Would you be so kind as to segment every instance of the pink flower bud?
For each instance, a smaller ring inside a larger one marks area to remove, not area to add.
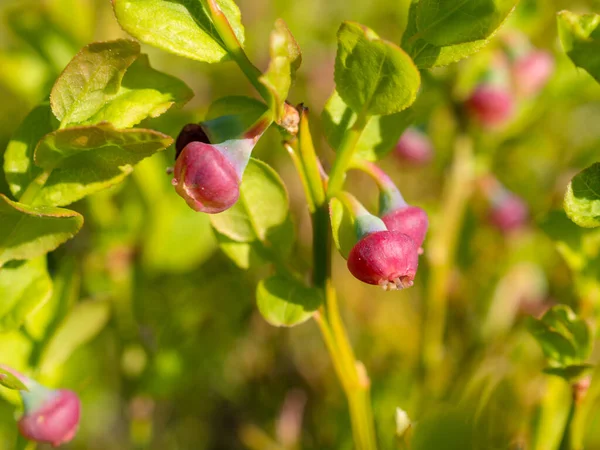
[[[354,277],[366,283],[380,286],[385,290],[392,290],[406,288],[412,286],[418,265],[418,256],[417,249],[412,239],[405,234],[392,231],[377,231],[366,235],[356,243],[350,252],[347,263],[348,268]]]
[[[241,179],[241,173],[236,168],[233,161],[221,150],[220,146],[212,145],[199,142],[191,142],[183,149],[176,162],[174,170],[174,178],[172,182],[177,192],[187,203],[194,210],[212,214],[221,212],[233,206],[239,198],[239,190]]]
[[[489,128],[493,128],[501,126],[508,122],[512,117],[515,108],[513,95],[507,87],[495,84],[481,84],[476,89],[467,102],[467,107],[472,116],[483,126]]]
[[[403,233],[407,235],[413,240],[415,245],[420,249],[422,245],[429,226],[428,216],[424,210],[418,207],[406,205],[390,212],[384,215],[382,219],[389,231],[393,231]]]
[[[490,215],[490,222],[502,231],[505,232],[510,232],[523,226],[526,222],[528,218],[528,207],[522,199],[515,195],[507,191],[503,191],[500,198],[494,200]]]
[[[395,155],[402,161],[416,165],[422,165],[428,163],[433,157],[433,148],[430,140],[427,135],[416,128],[411,127],[403,133],[395,148]]]
[[[525,96],[532,96],[536,94],[546,85],[554,70],[554,60],[551,54],[545,51],[537,50],[528,53],[522,56],[515,61],[513,68],[513,77],[516,89],[519,94]]]
[[[77,431],[80,417],[80,401],[77,395],[69,390],[50,391],[41,401],[28,402],[26,396],[34,394],[23,393],[25,408],[25,413],[18,422],[19,429],[22,435],[28,439],[38,442],[51,444],[55,447],[72,440]]]

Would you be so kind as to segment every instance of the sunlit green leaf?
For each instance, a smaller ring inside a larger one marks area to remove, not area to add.
[[[50,298],[52,294],[52,282],[46,270],[46,257],[41,257],[24,262],[12,262],[0,268],[0,313],[0,333],[2,333],[19,328],[28,316]]]
[[[148,117],[158,117],[174,105],[181,106],[193,97],[193,92],[184,82],[174,77],[156,70],[150,66],[147,55],[142,54],[127,70],[124,76],[119,91],[114,97],[85,122],[89,124],[96,124],[102,122],[110,122],[114,127],[119,129],[132,127]]]
[[[417,32],[411,39],[418,37],[430,43],[440,47],[476,41],[489,37],[503,22],[519,0],[420,0],[418,4],[416,21],[417,25]]]
[[[578,14],[567,11],[563,11],[558,14],[558,26],[560,39],[564,49],[567,54],[574,63],[585,70],[600,83],[600,15],[596,14]]]
[[[63,125],[82,123],[93,115],[118,93],[123,76],[128,67],[132,64],[139,55],[140,47],[136,41],[121,39],[115,41],[92,43],[82,49],[69,63],[52,88],[50,99],[53,112]]]
[[[35,148],[42,137],[55,129],[53,122],[55,121],[48,103],[43,103],[32,110],[19,127],[9,143],[4,156],[4,171],[12,193],[19,198],[27,187],[36,177],[42,173],[42,169],[35,165],[33,159]]]
[[[46,204],[60,206],[69,204],[85,196],[117,183],[133,170],[132,166],[147,157],[168,147],[172,142],[172,138],[156,131],[143,129],[116,130],[111,124],[101,124],[94,126],[84,126],[65,129],[48,134],[38,145],[35,151],[35,160],[37,165],[51,172],[47,182],[35,199],[35,204]]]
[[[374,116],[370,118],[355,148],[355,153],[358,158],[373,161],[379,160],[393,149],[401,135],[414,119],[412,108],[394,114],[383,116]],[[335,90],[324,108],[322,115],[322,122],[326,138],[332,148],[337,150],[345,133],[355,122],[357,116],[344,102]]]
[[[310,318],[322,303],[322,298],[319,290],[315,288],[310,288],[306,287],[297,281],[276,275],[260,282],[257,288],[257,304],[260,312],[267,322],[275,326],[284,326],[291,327],[302,323]]]
[[[5,196],[0,194],[0,266],[8,261],[13,260],[31,259],[53,250],[76,234],[83,224],[83,217],[76,212],[64,209],[44,206],[30,206],[11,201]]]
[[[600,163],[596,163],[581,172],[574,177],[568,187],[565,195],[564,204],[567,215],[577,224],[582,227],[591,228],[600,226]]]
[[[465,58],[478,51],[488,43],[488,39],[483,39],[465,43],[452,45],[439,46],[428,42],[417,35],[418,31],[417,26],[417,20],[418,2],[413,2],[410,7],[407,27],[403,36],[402,47],[406,50],[413,60],[417,67],[422,69],[447,65]]]
[[[285,23],[282,19],[278,19],[275,24],[275,27],[270,36],[270,55],[271,59],[267,70],[260,80],[268,89],[271,94],[272,101],[271,108],[273,110],[278,121],[283,117],[284,111],[284,104],[295,76],[296,71],[299,67],[301,63],[301,52],[293,36]]]
[[[357,113],[364,112],[370,115],[384,115],[396,113],[405,109],[413,103],[420,85],[420,74],[410,57],[401,49],[392,43],[379,38],[373,30],[353,22],[344,22],[338,32],[338,47],[335,65],[335,75],[336,89],[343,101]]]
[[[116,17],[123,29],[142,42],[152,45],[172,53],[192,59],[210,63],[220,62],[228,55],[213,25],[204,2],[197,0],[112,0]],[[233,0],[216,0],[219,6],[228,19],[239,41],[243,44],[244,38],[244,29],[241,23],[241,15],[239,9]]]

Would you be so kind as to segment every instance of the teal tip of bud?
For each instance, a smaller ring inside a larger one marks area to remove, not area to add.
[[[372,233],[382,231],[386,231],[387,229],[382,219],[369,213],[362,213],[364,214],[357,215],[355,219],[355,224],[356,236],[358,240]]]

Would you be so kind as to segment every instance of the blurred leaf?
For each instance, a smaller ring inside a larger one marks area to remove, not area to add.
[[[410,37],[409,41],[421,38],[430,43],[440,47],[482,40],[490,36],[504,21],[519,0],[420,0],[417,7],[416,22],[417,33]]]
[[[71,60],[53,86],[50,98],[53,113],[61,121],[61,125],[65,125],[81,123],[92,116],[118,93],[124,73],[139,55],[140,48],[138,43],[132,40],[120,39],[114,41],[93,43],[86,46]]]
[[[574,222],[580,226],[588,228],[592,228],[600,226],[600,163],[595,163],[578,174],[573,178],[567,189],[564,201],[565,210],[567,214]]]
[[[213,63],[221,61],[228,56],[214,27],[204,2],[196,0],[112,0],[115,14],[122,28],[134,37],[145,43],[184,57],[203,62]],[[217,0],[217,3],[227,18],[241,44],[244,40],[244,30],[239,9],[233,0]],[[160,21],[160,26],[157,26],[157,17]]]
[[[295,74],[301,63],[301,52],[296,41],[285,23],[282,19],[277,19],[274,30],[270,33],[270,62],[266,72],[260,77],[260,81],[267,87],[271,95],[271,103],[270,108],[273,111],[278,122],[283,118],[284,110],[284,104],[287,98],[292,83],[295,78]]]
[[[76,212],[64,209],[44,206],[30,206],[11,201],[5,196],[0,194],[0,266],[9,261],[35,258],[53,250],[74,236],[80,229],[83,223],[83,217]]]
[[[77,43],[86,43],[93,39],[96,15],[96,9],[93,0],[45,0],[44,4],[51,20],[57,27],[65,32]]]
[[[585,70],[600,83],[600,15],[596,14],[578,14],[567,11],[563,11],[558,14],[558,27],[560,40],[565,51],[575,65]]]
[[[541,319],[531,319],[529,323],[529,330],[541,346],[551,368],[563,369],[555,372],[564,376],[571,374],[580,374],[580,369],[573,370],[572,366],[582,366],[589,357],[592,350],[592,335],[589,325],[581,319],[566,305],[557,305],[547,311]]]
[[[244,174],[240,189],[240,197],[237,203],[230,209],[222,213],[210,216],[211,222],[218,232],[237,242],[252,242],[257,240],[269,244],[274,233],[288,220],[289,206],[287,191],[278,174],[269,166],[261,161],[251,158]],[[292,234],[287,240],[293,240]]]
[[[370,118],[356,145],[355,150],[356,157],[371,161],[375,161],[382,158],[394,148],[404,130],[411,124],[414,118],[413,109],[407,109],[398,113],[384,116],[374,116]],[[344,102],[335,90],[326,104],[321,117],[325,135],[330,146],[335,150],[339,147],[346,131],[354,125],[357,116]]]
[[[418,2],[413,2],[410,7],[407,28],[403,36],[402,43],[402,47],[409,53],[417,67],[422,69],[447,65],[456,62],[469,56],[477,52],[488,43],[488,39],[482,39],[460,44],[439,46],[428,42],[420,37],[412,37],[418,34],[417,24]]]
[[[321,295],[319,290],[315,288],[308,288],[296,281],[277,275],[260,282],[257,287],[257,304],[260,312],[267,322],[275,326],[282,326],[291,327],[302,323],[310,318],[322,303]]]
[[[42,257],[24,262],[12,262],[0,268],[0,305],[0,333],[2,333],[19,328],[29,315],[48,300],[52,294],[52,282],[46,270],[46,257]]]
[[[212,103],[206,116],[205,121],[201,122],[203,128],[212,143],[214,144],[241,137],[269,108],[262,102],[253,98],[241,96],[227,96],[219,99]]]
[[[48,343],[44,352],[39,366],[42,373],[50,371],[55,367],[62,365],[77,348],[92,340],[104,327],[107,323],[110,317],[111,307],[109,301],[86,301],[77,304],[58,327],[55,333]]]
[[[23,390],[28,391],[27,387],[14,375],[10,372],[0,367],[0,384],[6,388],[13,390]]]
[[[333,238],[336,247],[344,259],[347,259],[351,250],[357,242],[357,235],[353,215],[347,208],[345,204],[336,198],[332,198],[329,203],[330,217]]]
[[[35,204],[48,204],[58,206],[66,205],[114,184],[120,181],[133,170],[132,166],[147,157],[168,147],[173,141],[170,137],[156,131],[144,129],[116,130],[111,124],[99,124],[101,125],[75,127],[56,131],[45,136],[38,145],[35,151],[35,160],[37,165],[51,172],[47,182],[35,199]]]
[[[369,115],[386,115],[396,113],[405,109],[415,101],[420,84],[420,74],[409,56],[401,49],[390,42],[380,39],[374,31],[357,23],[349,22],[344,22],[338,32],[338,47],[335,65],[335,79],[337,91],[344,102],[357,113],[365,112]]]
[[[47,9],[46,2],[30,1],[17,2],[7,12],[6,22],[14,33],[33,48],[39,56],[48,63],[54,73],[58,74],[77,51],[78,46],[57,24],[52,22],[52,18]],[[75,16],[70,15],[71,19]]]
[[[114,127],[119,129],[132,127],[148,117],[158,117],[174,105],[182,106],[193,97],[193,91],[182,81],[177,78],[153,69],[150,65],[147,55],[142,54],[127,70],[124,76],[119,90],[115,97],[103,106],[85,122],[89,124],[96,124],[102,122],[110,122]]]
[[[48,133],[54,131],[53,121],[55,120],[52,115],[49,103],[43,103],[31,111],[24,120],[16,131],[8,145],[4,157],[4,169],[9,186],[15,197],[19,198],[27,187],[36,177],[42,173],[42,169],[36,166],[33,161],[34,152],[39,140]]]
[[[240,269],[247,270],[254,267],[268,263],[260,256],[260,243],[254,242],[239,242],[229,238],[215,230],[215,234],[220,247],[227,257],[235,263]]]

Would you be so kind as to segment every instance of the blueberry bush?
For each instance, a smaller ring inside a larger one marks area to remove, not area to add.
[[[595,0],[375,0],[371,2],[246,0],[29,0],[0,5],[7,26],[0,30],[0,139],[2,170],[0,193],[0,449],[70,448],[75,449],[239,449],[600,450],[600,355],[595,347],[600,301],[600,3]]]

